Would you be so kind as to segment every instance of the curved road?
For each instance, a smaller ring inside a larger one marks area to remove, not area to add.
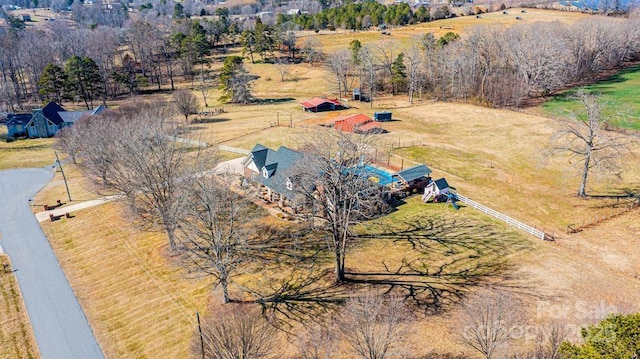
[[[29,207],[28,199],[32,197],[52,179],[53,173],[47,169],[19,169],[0,171],[0,231],[2,235],[0,242],[5,252],[10,256],[31,322],[42,359],[103,359],[104,356],[99,346],[75,295],[35,217]]]

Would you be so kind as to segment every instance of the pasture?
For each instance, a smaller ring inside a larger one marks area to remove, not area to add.
[[[640,102],[638,102],[638,90],[640,87],[640,65],[622,70],[617,74],[606,80],[597,83],[584,86],[584,90],[589,93],[601,96],[602,115],[611,119],[612,126],[624,129],[640,130]],[[542,106],[546,113],[553,116],[564,116],[574,114],[584,115],[584,110],[580,104],[573,98],[576,90],[569,90],[545,102]]]
[[[506,15],[499,11],[481,14],[479,19],[474,15],[458,17],[413,25],[405,27],[390,28],[390,36],[382,35],[380,31],[375,30],[363,31],[356,31],[340,30],[332,31],[324,30],[317,34],[311,31],[300,32],[300,41],[303,42],[307,39],[317,39],[325,53],[331,53],[341,49],[348,49],[350,42],[355,39],[359,40],[363,46],[383,46],[391,41],[399,42],[398,50],[404,50],[409,48],[412,39],[417,38],[427,33],[432,33],[438,38],[451,31],[463,35],[477,26],[512,26],[523,23],[544,22],[552,22],[557,21],[567,24],[572,24],[578,21],[589,18],[590,15],[574,12],[567,12],[538,9],[531,9],[514,8],[508,9]],[[515,18],[521,17],[522,21]],[[527,12],[522,13],[523,9]]]

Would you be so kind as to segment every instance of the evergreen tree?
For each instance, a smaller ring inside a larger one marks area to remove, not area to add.
[[[392,65],[392,78],[391,80],[393,88],[393,94],[395,94],[403,88],[406,84],[406,78],[407,76],[406,71],[406,67],[404,63],[404,55],[401,51],[397,56]]]
[[[616,314],[611,315],[597,325],[590,326],[581,330],[581,334],[584,340],[583,344],[573,344],[569,342],[565,342],[561,345],[560,350],[563,358],[570,359],[595,359],[640,358],[640,313],[625,315]]]
[[[243,58],[239,56],[229,56],[224,61],[221,71],[219,88],[222,92],[222,95],[219,100],[224,103],[228,102],[248,104],[252,99],[250,89],[252,78],[244,67],[243,64]]]
[[[66,75],[64,71],[60,66],[53,64],[49,64],[44,67],[43,73],[38,82],[39,93],[47,99],[52,99],[59,103],[62,101],[64,92],[65,85],[67,81]]]
[[[81,58],[75,54],[66,62],[64,71],[67,77],[67,81],[64,92],[70,95],[75,99],[84,101],[88,111],[93,105],[93,100],[100,97],[104,91],[102,78],[99,71],[98,65],[89,57]]]

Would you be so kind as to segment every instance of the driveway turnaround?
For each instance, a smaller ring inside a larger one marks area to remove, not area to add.
[[[26,306],[42,359],[103,359],[104,356],[99,346],[75,295],[35,217],[29,207],[29,200],[53,177],[53,173],[46,169],[18,169],[14,170],[0,171],[0,231],[2,235],[0,242],[4,250],[10,257]]]

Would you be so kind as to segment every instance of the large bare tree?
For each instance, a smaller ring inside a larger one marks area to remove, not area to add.
[[[553,148],[553,152],[560,152],[569,153],[572,160],[576,159],[581,166],[581,179],[577,195],[581,197],[587,197],[586,187],[589,174],[595,171],[604,171],[619,177],[621,170],[620,162],[622,153],[626,148],[619,135],[608,130],[610,125],[609,118],[603,116],[601,112],[600,100],[598,96],[579,90],[574,97],[581,105],[584,111],[583,113],[574,113],[561,120],[559,129],[554,136],[556,143]]]
[[[509,293],[500,291],[490,291],[476,295],[465,302],[457,326],[459,339],[466,345],[480,353],[485,359],[499,358],[501,350],[505,348],[512,339],[514,332],[523,321],[520,308],[521,304]]]
[[[195,359],[205,358],[210,359],[262,359],[279,358],[281,344],[278,330],[262,317],[258,308],[251,307],[247,304],[235,304],[211,309],[211,314],[203,318],[201,323],[201,334],[196,332],[191,347],[191,357]]]
[[[228,289],[230,281],[233,277],[243,273],[243,266],[251,259],[247,251],[249,244],[248,238],[255,232],[253,225],[257,217],[256,211],[248,200],[232,189],[231,177],[220,177],[203,171],[199,174],[185,180],[187,199],[184,212],[184,216],[180,222],[181,243],[179,247],[182,254],[183,261],[189,270],[198,274],[209,276],[215,278],[215,286],[219,285],[222,290],[222,301],[228,304],[231,300]]]
[[[325,65],[328,70],[332,73],[334,82],[337,86],[338,94],[339,97],[348,92],[348,85],[347,78],[351,65],[351,52],[346,49],[342,49],[328,56]]]
[[[161,228],[167,233],[170,249],[176,251],[176,231],[182,208],[184,198],[181,184],[190,173],[191,167],[186,158],[183,146],[175,140],[178,128],[172,120],[173,114],[167,106],[143,103],[128,107],[122,107],[115,111],[108,111],[92,119],[83,142],[84,156],[81,164],[86,168],[86,172],[96,185],[98,190],[123,193],[129,208],[136,216],[145,229]]]
[[[185,124],[188,124],[188,116],[198,112],[198,105],[196,96],[190,90],[184,89],[179,89],[174,92],[172,96],[174,104],[178,113],[179,113],[185,117]]]
[[[399,297],[391,296],[381,296],[371,291],[364,294],[350,298],[337,320],[338,329],[355,354],[364,359],[383,359],[389,357],[394,350],[400,349],[409,329],[410,314],[407,308]]]
[[[318,129],[308,135],[303,161],[298,161],[293,175],[299,185],[294,188],[303,193],[306,197],[311,210],[323,219],[315,221],[327,235],[326,239],[329,250],[334,254],[336,281],[341,282],[345,280],[345,259],[349,243],[355,239],[352,227],[381,214],[386,208],[378,185],[370,180],[370,170],[365,166],[372,161],[373,138],[362,135],[356,135],[334,130]]]

